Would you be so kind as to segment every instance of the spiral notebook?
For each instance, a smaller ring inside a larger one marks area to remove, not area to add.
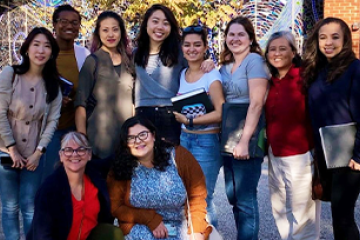
[[[347,167],[349,163],[352,158],[355,140],[356,131],[357,131],[356,123],[352,122],[353,123],[340,124],[338,125],[326,126],[319,129],[322,147],[324,154],[325,159],[328,169],[343,167]]]

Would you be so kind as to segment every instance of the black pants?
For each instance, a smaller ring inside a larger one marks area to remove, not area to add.
[[[360,240],[359,231],[354,218],[354,210],[357,199],[359,195],[360,189],[360,171],[354,171],[349,168],[339,168],[341,169],[332,170],[332,183],[331,204],[333,223],[333,227],[335,240]]]
[[[156,127],[160,134],[161,138],[175,145],[179,145],[180,142],[181,124],[178,122],[176,120],[173,113],[173,107],[137,107],[135,111],[136,116],[144,117],[151,121]]]

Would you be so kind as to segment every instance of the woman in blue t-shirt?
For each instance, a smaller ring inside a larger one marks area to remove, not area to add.
[[[188,63],[188,67],[181,72],[180,79],[180,87],[178,93],[180,95],[203,87],[209,95],[215,111],[207,112],[203,102],[198,103],[183,107],[181,113],[174,113],[177,121],[182,124],[182,129],[180,137],[180,143],[192,153],[199,163],[204,173],[206,179],[207,195],[207,205],[208,217],[212,224],[216,226],[217,222],[216,212],[213,202],[213,195],[216,182],[220,168],[222,165],[222,159],[220,155],[219,138],[222,104],[224,103],[224,99],[221,82],[221,76],[218,70],[214,69],[208,73],[204,73],[201,69],[201,65],[204,59],[207,48],[207,33],[206,29],[200,26],[189,26],[183,30],[182,41],[182,48],[183,54]]]

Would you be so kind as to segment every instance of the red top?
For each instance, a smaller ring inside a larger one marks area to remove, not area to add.
[[[100,205],[98,197],[98,189],[94,186],[89,178],[84,174],[84,195],[80,201],[76,200],[72,194],[73,214],[73,220],[71,229],[69,234],[67,240],[86,240],[89,235],[91,231],[97,224],[98,214],[100,211]],[[78,237],[80,232],[80,238]]]
[[[265,106],[267,129],[267,134],[268,142],[272,149],[274,156],[282,157],[306,153],[313,145],[312,134],[308,115],[305,102],[306,101],[304,93],[302,89],[303,85],[300,75],[300,68],[295,68],[293,65],[283,79],[272,77],[272,81]]]

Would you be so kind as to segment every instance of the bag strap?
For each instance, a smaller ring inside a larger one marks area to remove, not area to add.
[[[192,221],[190,207],[188,195],[186,190],[187,211],[188,219],[188,225],[190,225],[191,235],[192,240],[195,240],[194,231]],[[172,161],[173,161],[175,167],[178,169],[175,159],[175,148],[173,148],[171,152],[172,157]]]

